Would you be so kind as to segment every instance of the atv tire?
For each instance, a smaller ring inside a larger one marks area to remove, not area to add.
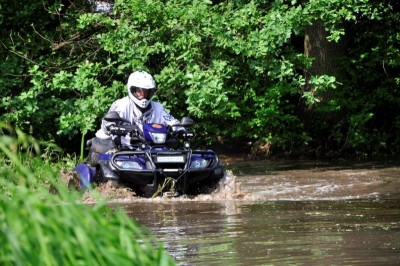
[[[96,137],[88,141],[89,148],[88,161],[89,165],[93,167],[95,167],[97,164],[99,157],[99,153],[104,153],[110,150],[115,148],[115,146],[114,142],[111,138],[107,139],[102,139]]]

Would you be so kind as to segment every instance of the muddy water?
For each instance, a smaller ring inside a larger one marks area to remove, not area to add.
[[[123,207],[131,217],[148,227],[162,242],[171,255],[175,258],[178,265],[285,265],[289,264],[304,265],[391,265],[400,263],[400,163],[354,162],[350,163],[297,161],[271,162],[246,162],[226,163],[227,175],[219,190],[213,195],[203,195],[192,199],[176,198],[140,199],[131,197],[115,200],[116,204]]]

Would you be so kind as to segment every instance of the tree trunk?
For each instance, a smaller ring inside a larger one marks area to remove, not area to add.
[[[302,90],[313,93],[314,89],[309,83],[311,76],[325,75],[334,76],[340,80],[340,61],[344,54],[344,42],[331,42],[326,39],[329,35],[321,21],[316,21],[305,29],[304,48],[304,55],[313,59],[312,67],[304,72],[306,84]],[[331,149],[329,140],[333,129],[339,122],[341,118],[336,112],[325,112],[329,109],[316,109],[315,106],[306,104],[303,99],[299,107],[301,116],[305,127],[314,137],[319,136],[314,140],[318,146],[316,152],[326,151]],[[335,95],[333,90],[328,90],[324,92],[320,92],[314,96],[320,100],[318,107],[328,106],[330,100],[334,99]]]
[[[308,57],[314,58],[314,60],[311,68],[309,71],[308,75],[319,75],[324,74],[329,75],[333,75],[337,74],[338,60],[343,54],[343,51],[341,43],[329,42],[326,38],[330,35],[325,29],[321,21],[315,21],[313,24],[307,27],[305,32],[304,47],[304,54]]]

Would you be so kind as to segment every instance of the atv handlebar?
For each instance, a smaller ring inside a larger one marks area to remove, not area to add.
[[[117,111],[111,111],[104,116],[103,119],[111,124],[107,126],[107,130],[109,130],[112,135],[116,136],[115,140],[117,145],[120,144],[121,137],[129,135],[133,141],[137,141],[146,142],[146,141],[143,135],[139,133],[139,131],[136,125],[132,125],[128,120],[121,118]],[[171,126],[168,126],[167,135],[175,139],[187,141],[192,139],[195,137],[195,133],[187,130],[194,125],[194,121],[191,118],[183,117],[180,122]],[[175,130],[172,129],[178,127],[181,129]]]
[[[107,128],[110,132],[112,135],[121,136],[125,136],[130,133],[135,131],[135,129],[133,126],[129,125],[119,125],[113,124],[107,127]]]

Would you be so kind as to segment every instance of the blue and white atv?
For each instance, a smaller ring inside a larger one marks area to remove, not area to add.
[[[92,182],[101,183],[112,180],[125,184],[134,190],[138,196],[151,197],[162,195],[178,196],[183,195],[194,195],[202,193],[209,193],[218,186],[218,182],[224,177],[224,170],[216,153],[208,149],[192,149],[190,143],[195,135],[191,128],[194,124],[192,119],[184,117],[179,124],[173,125],[183,130],[173,131],[171,127],[158,124],[144,124],[142,134],[127,121],[121,118],[117,112],[110,112],[104,116],[104,120],[114,123],[108,128],[113,136],[113,148],[109,150],[95,154],[89,153],[88,161],[77,166],[73,169],[79,174],[81,181],[81,186],[85,187]],[[121,136],[131,136],[131,147],[127,148],[121,144]]]

